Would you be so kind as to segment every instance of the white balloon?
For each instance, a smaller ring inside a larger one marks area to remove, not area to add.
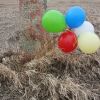
[[[80,27],[73,29],[74,33],[78,36],[83,33],[89,32],[94,33],[94,26],[90,23],[91,22],[85,21]]]

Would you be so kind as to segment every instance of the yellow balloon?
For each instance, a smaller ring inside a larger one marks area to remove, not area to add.
[[[85,53],[90,54],[95,53],[100,47],[100,38],[95,34],[93,34],[89,32],[81,34],[80,35],[78,39],[78,44],[81,51]]]

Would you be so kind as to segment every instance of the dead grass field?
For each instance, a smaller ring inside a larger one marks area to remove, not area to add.
[[[54,54],[50,53],[47,55],[39,59],[34,59],[26,64],[22,64],[20,61],[23,56],[15,54],[13,54],[10,52],[6,54],[5,52],[9,51],[9,49],[15,51],[19,50],[18,33],[19,35],[20,31],[19,25],[20,21],[18,20],[19,16],[19,12],[18,5],[16,4],[2,5],[1,3],[0,8],[0,100],[100,100],[100,51],[92,55],[87,55],[83,54],[78,50],[72,54],[63,55],[56,47],[55,49],[56,53]],[[83,0],[78,1],[80,2],[69,0],[52,0],[48,2],[48,9],[58,9],[62,11],[63,12],[71,6],[75,5],[79,5],[86,9],[88,17],[86,18],[89,20],[94,24],[96,31],[96,32],[100,37],[100,1],[98,0],[93,1],[89,0],[84,0],[84,2],[82,2]]]

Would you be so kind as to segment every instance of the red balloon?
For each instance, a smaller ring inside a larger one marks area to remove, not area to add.
[[[62,51],[66,53],[71,52],[75,49],[76,49],[76,48],[78,44],[77,35],[76,37],[75,33],[69,30],[65,31],[67,32],[62,33],[58,40],[58,46]]]

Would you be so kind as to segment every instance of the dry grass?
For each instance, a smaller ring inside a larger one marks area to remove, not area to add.
[[[2,91],[2,95],[0,95],[1,100],[99,100],[100,98],[100,63],[99,61],[100,57],[96,54],[92,55],[88,55],[82,54],[80,56],[80,51],[77,51],[77,53],[69,54],[65,55],[60,52],[56,48],[57,53],[54,55],[48,54],[45,56],[41,58],[32,60],[32,61],[27,63],[23,65],[16,60],[14,59],[18,59],[17,55],[13,55],[10,57],[6,57],[0,65],[0,76],[1,76],[0,81],[1,85],[0,88]]]
[[[100,55],[99,51],[95,54],[91,55],[87,55],[83,54],[78,50],[76,52],[69,54],[63,54],[56,48],[54,48],[54,45],[55,41],[50,40],[50,41],[42,42],[42,49],[41,49],[34,55],[29,54],[22,52],[19,54],[13,54],[13,53],[10,55],[6,54],[6,55],[0,58],[0,63],[1,61],[0,68],[0,100],[100,100]],[[100,22],[99,21],[99,17],[90,15],[89,18],[94,24],[96,26],[96,30],[99,35],[99,23],[96,22]],[[95,10],[92,5],[90,7],[86,2],[87,11],[91,7],[91,11]],[[58,6],[58,3],[57,6],[62,8],[62,4],[60,2]],[[88,11],[89,13],[91,15],[90,11]],[[95,15],[97,14],[93,13],[91,13]],[[99,14],[99,11],[96,12]],[[55,2],[54,5],[55,7]]]

